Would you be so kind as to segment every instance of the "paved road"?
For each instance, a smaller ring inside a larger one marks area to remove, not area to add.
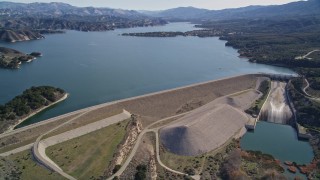
[[[59,126],[40,136],[34,144],[33,149],[33,153],[36,159],[42,164],[48,168],[58,173],[68,179],[76,179],[66,173],[55,163],[46,155],[45,150],[48,146],[50,146],[81,136],[100,129],[119,122],[129,118],[132,117],[130,113],[124,110],[123,113],[104,119],[84,126],[74,129],[46,139],[45,140],[41,140],[42,137],[57,129],[65,124],[67,124],[65,123]],[[82,116],[87,113],[83,113],[72,119],[67,122],[68,123]]]
[[[48,138],[41,141],[39,142],[42,144],[47,147],[55,145],[69,140],[98,130],[106,127],[110,125],[115,124],[122,121],[130,118],[131,116],[132,115],[128,112],[124,112],[117,115],[112,116],[96,122],[74,129]]]
[[[63,172],[61,168],[57,165],[50,159],[46,156],[45,151],[42,144],[40,142],[43,137],[48,134],[63,126],[84,115],[88,113],[90,111],[86,111],[82,113],[73,118],[66,122],[54,128],[49,131],[38,137],[34,144],[32,148],[32,150],[34,157],[39,163],[52,170],[58,173],[64,177],[71,180],[75,180],[75,178],[64,172]]]

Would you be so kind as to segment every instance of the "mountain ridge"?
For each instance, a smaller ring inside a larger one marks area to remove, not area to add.
[[[192,7],[181,7],[164,10],[154,14],[148,14],[155,17],[162,17],[167,19],[194,20],[218,20],[241,19],[266,18],[273,17],[281,17],[299,15],[311,15],[315,14],[320,15],[320,1],[316,0],[310,0],[306,1],[298,1],[280,5],[258,6],[254,5],[245,7],[235,8],[231,8],[219,10],[213,10],[203,9]]]
[[[78,7],[65,3],[58,2],[44,3],[40,2],[30,3],[18,3],[5,1],[0,3],[0,15],[6,15],[15,16],[23,14],[30,16],[42,15],[43,16],[59,16],[68,15],[89,16],[93,16],[106,15],[113,16],[131,18],[144,17],[147,16],[137,11],[132,10],[118,9],[99,7]]]

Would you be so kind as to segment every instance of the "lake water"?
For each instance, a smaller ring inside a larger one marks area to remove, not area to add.
[[[220,78],[247,73],[255,73],[259,72],[292,74],[293,72],[285,68],[250,63],[245,59],[238,58],[237,50],[225,46],[225,41],[221,41],[217,38],[180,37],[170,38],[152,38],[120,36],[119,34],[130,32],[165,31],[187,31],[195,29],[190,23],[173,23],[165,26],[126,29],[104,32],[85,32],[69,31],[65,34],[45,35],[47,39],[14,43],[0,43],[0,46],[12,48],[28,53],[39,50],[44,56],[31,63],[23,64],[19,70],[0,69],[0,82],[1,86],[0,97],[0,103],[3,104],[32,86],[49,85],[62,88],[70,93],[70,97],[65,101],[51,108],[24,122],[21,126],[27,125],[36,122],[79,109],[98,104],[167,89]]]

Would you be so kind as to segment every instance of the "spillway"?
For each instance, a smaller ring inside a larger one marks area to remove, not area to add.
[[[269,96],[266,102],[261,111],[261,116],[260,114],[259,120],[267,121],[269,122],[281,124],[288,124],[293,115],[289,106],[285,90],[286,82],[272,81],[271,84],[271,91]]]

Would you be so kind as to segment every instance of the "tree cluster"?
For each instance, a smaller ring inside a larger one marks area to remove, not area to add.
[[[65,92],[61,89],[48,86],[41,86],[39,87],[31,87],[31,88],[24,91],[21,95],[17,96],[10,101],[4,105],[0,105],[0,121],[10,120],[14,120],[20,117],[28,114],[32,111],[36,110],[44,106],[47,106],[53,102],[57,101]]]

